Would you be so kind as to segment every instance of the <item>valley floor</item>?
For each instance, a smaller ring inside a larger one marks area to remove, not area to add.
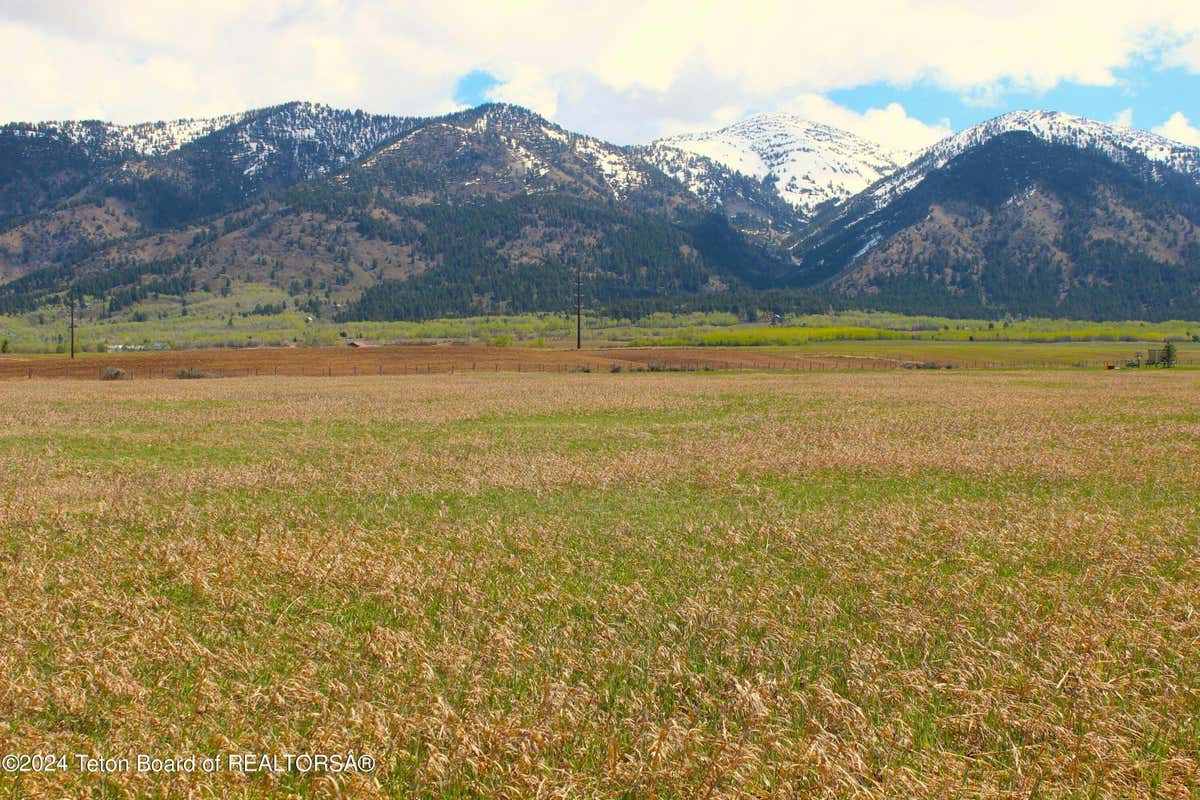
[[[1200,421],[1200,371],[944,371],[616,374],[489,373],[190,381],[0,381],[0,725],[0,754],[67,754],[67,770],[0,774],[0,796],[729,797],[1197,796],[1200,771]],[[249,773],[227,768],[229,754],[347,753],[373,757],[369,774]],[[225,767],[209,773],[82,772],[74,755],[133,757],[223,756]]]
[[[776,371],[889,370],[904,368],[1012,369],[1017,368],[1123,368],[1130,360],[1144,359],[1150,348],[1163,346],[1155,342],[1066,342],[1046,343],[995,341],[979,342],[914,340],[818,341],[806,345],[719,347],[711,346],[593,347],[575,351],[560,343],[555,347],[496,347],[462,344],[348,347],[270,347],[92,353],[80,352],[75,360],[63,355],[0,355],[0,380],[54,378],[99,379],[109,367],[123,370],[127,379],[172,378],[182,369],[223,377],[305,376],[310,377],[383,376],[469,372],[671,371],[757,370]],[[1200,367],[1200,348],[1190,342],[1177,345],[1179,367]]]

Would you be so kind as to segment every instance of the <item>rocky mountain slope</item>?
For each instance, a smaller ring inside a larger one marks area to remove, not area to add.
[[[1050,112],[1018,112],[986,122],[933,146],[909,165],[818,220],[794,245],[801,265],[797,280],[809,284],[829,283],[835,290],[867,302],[947,308],[983,315],[1013,313],[1117,319],[1134,318],[1195,317],[1200,311],[1200,151],[1148,134]]]
[[[183,226],[235,208],[260,194],[326,175],[359,158],[385,140],[413,127],[413,120],[341,110],[308,103],[289,104],[218,118],[120,126],[97,122],[15,123],[0,127],[0,281],[12,280],[31,272],[77,260],[111,243]]]

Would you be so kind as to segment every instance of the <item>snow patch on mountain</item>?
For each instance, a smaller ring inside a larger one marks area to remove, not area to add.
[[[542,177],[550,172],[550,167],[536,154],[526,147],[516,138],[504,136],[500,138],[520,160],[527,174],[536,177]]]
[[[641,154],[646,160],[668,176],[682,184],[694,195],[711,208],[719,206],[723,203],[722,195],[729,175],[727,169],[708,158],[673,146],[661,145],[652,145],[641,149]]]
[[[577,137],[573,143],[576,151],[591,162],[602,174],[608,187],[615,197],[619,199],[630,190],[642,185],[646,177],[634,160],[614,146],[589,137]]]
[[[878,244],[880,240],[880,236],[877,234],[871,237],[851,258],[851,262],[856,261],[867,253]]]
[[[565,144],[568,140],[568,135],[560,129],[555,128],[543,125],[541,129],[544,136],[555,141]]]

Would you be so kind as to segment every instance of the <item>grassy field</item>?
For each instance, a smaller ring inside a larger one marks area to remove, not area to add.
[[[229,296],[196,291],[183,298],[166,296],[142,301],[111,316],[103,316],[103,304],[95,300],[79,312],[76,340],[78,350],[102,352],[109,348],[182,349],[222,347],[233,348],[272,346],[332,346],[357,338],[379,344],[453,343],[559,347],[575,343],[575,316],[550,312],[393,322],[340,322],[312,315],[296,308],[296,300],[278,289],[262,284],[234,282]],[[787,315],[775,320],[764,310],[753,323],[726,312],[656,313],[637,319],[620,319],[588,312],[584,324],[584,338],[590,347],[627,346],[689,347],[818,346],[833,342],[893,343],[911,341],[959,344],[1096,342],[1111,345],[1139,343],[1200,342],[1200,322],[1172,321],[1153,323],[1138,321],[1091,322],[1056,319],[978,320],[850,311],[833,314]],[[62,353],[68,348],[68,311],[65,305],[48,305],[34,312],[0,317],[0,347],[15,353]],[[283,313],[254,313],[268,307]]]
[[[0,381],[0,754],[67,753],[66,772],[0,774],[1,797],[1200,797],[1200,372],[895,371],[794,374],[499,374],[217,381]],[[82,773],[74,756],[223,756],[243,753],[358,753],[377,759],[372,773]]]

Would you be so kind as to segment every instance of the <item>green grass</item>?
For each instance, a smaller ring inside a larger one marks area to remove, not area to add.
[[[698,332],[694,329],[689,329],[679,336],[671,334],[634,339],[630,344],[639,345],[666,346],[782,346],[809,344],[816,342],[901,339],[910,339],[912,334],[880,328],[846,326],[826,327],[771,327],[759,326],[751,328],[734,328]]]
[[[283,291],[264,284],[233,282],[228,296],[198,291],[187,296],[186,314],[179,298],[163,297],[139,303],[110,318],[103,318],[97,305],[81,310],[76,342],[80,350],[101,351],[111,346],[143,348],[231,347],[296,345],[311,346],[339,344],[350,338],[382,343],[487,342],[532,346],[569,344],[575,336],[573,315],[548,313],[429,320],[421,322],[365,322],[337,323],[294,310],[294,300]],[[973,344],[988,342],[1066,343],[1084,341],[1159,344],[1168,339],[1190,342],[1200,337],[1200,322],[1174,321],[1155,323],[1133,321],[1093,322],[1049,319],[1003,320],[967,320],[873,312],[848,312],[824,315],[789,315],[771,326],[764,312],[756,322],[740,321],[734,314],[697,312],[684,314],[656,313],[634,321],[587,314],[584,333],[589,345],[748,346],[803,346],[845,341],[903,340]],[[0,340],[7,340],[12,353],[63,353],[67,347],[67,310],[61,306],[48,306],[34,313],[0,317]],[[248,314],[257,305],[274,305],[285,303],[293,310],[266,316]]]

